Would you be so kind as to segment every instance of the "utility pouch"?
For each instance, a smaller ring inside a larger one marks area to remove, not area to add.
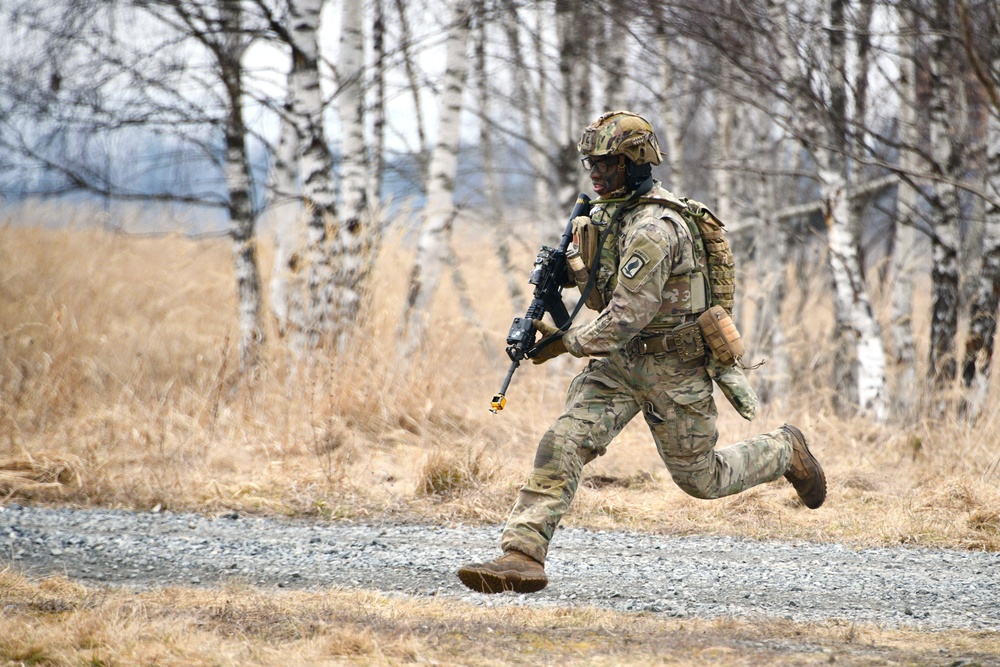
[[[573,242],[567,250],[566,256],[569,274],[581,291],[585,290],[590,278],[590,266],[592,266],[593,258],[589,263],[585,260],[577,240]],[[592,288],[585,302],[588,308],[598,312],[602,311],[607,305],[598,289]],[[587,220],[586,226],[589,230],[588,242],[592,238],[595,255],[599,235],[593,224],[589,224],[590,219],[581,216],[573,221],[576,228],[576,220]],[[578,239],[575,231],[573,239]]]
[[[737,363],[744,353],[745,348],[735,324],[730,316],[721,305],[714,305],[698,317],[697,323],[706,341],[714,356],[722,366],[730,367]]]
[[[669,334],[675,346],[678,357],[682,362],[688,362],[703,358],[705,354],[704,340],[698,322],[688,322],[675,327]]]
[[[708,364],[709,371],[713,379],[722,391],[728,401],[737,412],[746,420],[753,421],[758,407],[758,397],[742,370],[735,366],[723,366],[717,359],[711,358]]]
[[[591,218],[587,216],[579,216],[573,219],[573,241],[575,245],[587,271],[591,270],[598,253],[598,247],[600,236],[600,229],[593,223]]]

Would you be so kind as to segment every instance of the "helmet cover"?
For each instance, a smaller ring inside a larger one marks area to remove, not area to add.
[[[586,156],[597,157],[617,155],[623,155],[631,160],[637,165],[647,164],[658,165],[661,161],[661,154],[657,139],[650,123],[640,116],[628,111],[612,111],[604,114],[585,129],[577,147],[579,152]]]

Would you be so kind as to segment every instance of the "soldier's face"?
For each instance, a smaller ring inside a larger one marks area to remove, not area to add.
[[[586,158],[583,164],[590,166],[590,177],[594,191],[599,197],[615,191],[624,186],[625,180],[625,173],[623,161],[619,155],[614,157]]]

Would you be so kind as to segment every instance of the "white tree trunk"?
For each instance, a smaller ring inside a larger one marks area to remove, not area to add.
[[[932,244],[932,307],[930,361],[931,380],[938,386],[947,386],[956,376],[955,342],[959,307],[959,237],[958,228],[961,212],[957,188],[951,183],[955,180],[959,159],[952,122],[965,114],[966,110],[956,106],[951,27],[952,7],[950,0],[936,0],[934,21],[928,65],[930,94],[929,111],[930,144],[929,148],[937,178],[932,186],[931,201],[935,216]]]
[[[671,41],[668,37],[662,21],[658,26],[657,35],[660,69],[660,84],[662,91],[662,107],[663,111],[661,133],[664,140],[663,148],[667,151],[666,159],[669,177],[668,188],[683,196],[686,192],[684,156],[680,130],[681,126],[674,73],[671,58]]]
[[[354,317],[360,302],[361,276],[367,263],[359,227],[341,224],[337,216],[331,156],[327,144],[323,121],[324,104],[320,84],[318,32],[323,0],[294,0],[290,3],[292,54],[292,68],[289,76],[293,109],[300,142],[300,171],[303,195],[309,213],[306,258],[307,307],[302,326],[290,331],[291,348],[303,358],[308,350],[324,344],[342,347],[354,323]]]
[[[583,174],[579,166],[577,144],[583,129],[591,121],[583,118],[588,109],[581,103],[579,95],[586,89],[584,75],[586,70],[583,16],[584,12],[584,0],[557,0],[555,7],[557,41],[559,45],[559,62],[561,89],[559,95],[560,104],[559,113],[559,153],[556,159],[557,184],[556,185],[558,206],[565,206],[576,197]]]
[[[228,194],[229,226],[237,287],[238,328],[241,370],[251,374],[258,364],[260,351],[264,336],[261,320],[262,301],[256,239],[254,231],[255,217],[250,193],[251,183],[243,108],[243,69],[241,61],[247,42],[242,30],[242,12],[240,4],[219,0],[218,4],[223,41],[223,46],[218,54],[218,64],[227,99],[227,116],[224,129],[225,141],[225,177]]]
[[[368,165],[364,131],[364,103],[363,86],[365,74],[364,61],[363,0],[343,0],[341,25],[340,48],[338,59],[338,107],[341,124],[341,189],[342,195],[340,211],[341,224],[360,233],[363,215],[367,205]]]
[[[470,11],[468,0],[455,0],[452,11],[453,19],[447,38],[446,69],[440,103],[438,140],[432,152],[424,218],[418,240],[417,257],[410,279],[403,324],[404,350],[410,353],[423,342],[431,304],[439,283],[442,268],[449,245],[453,221],[457,213],[453,200],[460,135],[462,101],[467,71],[467,54],[470,30]]]
[[[733,100],[731,96],[732,88],[732,75],[729,61],[722,57],[720,77],[721,85],[716,91],[715,112],[715,150],[712,162],[715,168],[715,209],[723,221],[733,219],[732,194],[732,175],[729,170],[733,133],[733,125],[735,121]]]
[[[840,376],[838,387],[848,392],[850,402],[856,402],[861,413],[881,422],[887,418],[887,394],[884,351],[880,329],[868,293],[864,274],[859,260],[857,239],[851,232],[846,153],[847,137],[844,20],[845,0],[834,0],[830,3],[829,56],[827,101],[820,109],[812,105],[810,98],[824,99],[812,89],[814,82],[806,77],[795,56],[802,35],[793,30],[787,5],[779,0],[768,0],[768,10],[777,30],[777,42],[782,60],[782,76],[793,100],[792,119],[805,149],[810,151],[817,164],[817,172],[828,230],[829,261],[834,287],[834,309],[838,342],[845,354],[838,362]]]
[[[539,140],[539,127],[546,127],[545,123],[550,121],[547,115],[547,81],[546,60],[543,53],[544,43],[541,32],[544,28],[544,4],[538,3],[535,14],[536,22],[535,29],[529,33],[531,49],[526,49],[522,40],[521,17],[516,0],[503,0],[501,20],[509,53],[508,58],[516,69],[512,76],[512,101],[521,122],[518,133],[523,140],[527,151],[527,161],[531,171],[535,216],[541,220],[548,220],[552,215],[553,194],[550,179],[551,166],[545,152],[545,146]]]
[[[850,208],[846,193],[847,182],[840,170],[820,169],[821,197],[825,203],[828,237],[830,267],[833,275],[835,306],[838,334],[844,340],[853,344],[854,358],[844,360],[853,367],[847,375],[854,383],[852,394],[856,391],[856,399],[862,413],[880,422],[885,421],[888,415],[884,349],[881,340],[881,331],[868,295],[857,252],[857,243],[849,227]]]
[[[986,136],[986,158],[984,174],[984,190],[986,194],[982,265],[975,294],[971,304],[971,313],[968,337],[966,343],[966,356],[963,371],[963,382],[967,390],[963,406],[968,417],[973,420],[979,417],[986,403],[990,382],[1000,295],[1000,104],[991,110],[987,123]],[[995,49],[993,71],[1000,71],[1000,49]],[[994,40],[999,36],[993,31]]]
[[[546,4],[540,2],[536,4],[533,40],[537,84],[535,88],[534,104],[531,111],[534,115],[534,126],[538,130],[534,135],[536,140],[532,146],[531,153],[532,164],[535,174],[535,200],[541,219],[548,220],[554,218],[553,194],[557,188],[553,188],[552,171],[552,158],[547,152],[548,146],[541,144],[542,138],[548,134],[544,131],[552,125],[549,113],[548,95],[550,90],[548,60],[545,51],[545,41],[543,37],[546,26]]]
[[[483,175],[486,194],[486,221],[493,226],[493,237],[501,268],[515,312],[523,311],[524,305],[524,292],[521,286],[522,280],[512,263],[508,228],[498,180],[494,142],[495,131],[491,123],[493,116],[492,100],[494,93],[490,85],[486,52],[488,36],[487,23],[480,21],[475,47],[480,119],[480,134],[479,138],[483,167]],[[505,13],[504,27],[515,62],[520,62],[520,41],[517,36],[516,9],[510,5]],[[530,106],[527,102],[526,88],[523,77],[519,74],[515,83],[515,99],[521,102],[521,119],[528,122],[522,129],[529,144],[533,141],[530,125]],[[477,7],[477,11],[481,12],[481,7]]]
[[[913,281],[916,258],[915,210],[918,192],[911,182],[918,168],[916,151],[920,135],[916,123],[916,64],[915,60],[916,22],[912,10],[900,8],[898,21],[900,30],[899,51],[899,139],[901,146],[900,169],[904,174],[898,185],[896,203],[895,239],[891,262],[892,288],[891,311],[891,329],[898,377],[893,404],[897,413],[904,419],[912,414],[916,389],[916,349],[912,322],[913,300]]]
[[[749,189],[747,200],[756,203],[757,210],[747,212],[746,225],[752,227],[742,234],[753,234],[756,253],[757,294],[748,294],[744,289],[740,300],[753,299],[757,305],[754,334],[748,342],[759,349],[761,354],[768,362],[755,373],[759,378],[757,389],[760,400],[765,403],[787,394],[791,377],[791,363],[785,344],[785,336],[781,316],[787,293],[787,272],[789,237],[786,225],[775,216],[783,202],[776,189],[776,179],[769,178],[766,171],[748,177]],[[768,114],[755,109],[748,110],[749,120],[741,125],[747,138],[744,148],[746,155],[767,155],[766,147],[771,140],[772,121]],[[772,157],[771,172],[779,171],[778,160]],[[756,363],[758,356],[749,357],[750,363]]]
[[[403,63],[414,108],[416,130],[418,139],[417,158],[421,178],[426,182],[428,165],[428,145],[426,133],[426,124],[421,93],[423,87],[417,74],[412,47],[413,40],[406,11],[406,6],[404,0],[394,0],[397,16],[400,22],[401,39],[399,47],[403,57]]]
[[[275,255],[270,284],[269,305],[276,322],[279,335],[284,337],[290,328],[303,329],[306,304],[305,276],[302,271],[306,246],[304,228],[306,223],[302,216],[301,199],[298,194],[298,133],[292,117],[291,100],[285,105],[281,123],[278,146],[273,157],[271,175],[272,217],[276,219],[275,236]],[[289,318],[300,318],[292,323]]]
[[[603,82],[604,102],[603,107],[607,110],[616,110],[624,108],[627,97],[626,84],[630,79],[621,75],[628,70],[629,52],[627,46],[624,21],[629,19],[621,9],[604,14],[601,18],[604,25],[600,26],[602,44],[595,45],[595,49],[604,56],[600,59],[600,71]]]
[[[372,35],[374,58],[374,80],[371,103],[372,131],[372,143],[370,173],[367,195],[369,206],[377,206],[380,201],[385,167],[386,88],[385,84],[387,73],[386,61],[384,0],[374,0],[374,13]]]

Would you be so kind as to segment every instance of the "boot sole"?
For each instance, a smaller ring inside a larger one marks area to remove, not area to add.
[[[458,570],[458,576],[464,585],[472,590],[487,594],[493,594],[511,591],[518,593],[533,593],[541,590],[548,584],[547,579],[530,578],[516,573],[501,574],[482,568],[466,567]]]

